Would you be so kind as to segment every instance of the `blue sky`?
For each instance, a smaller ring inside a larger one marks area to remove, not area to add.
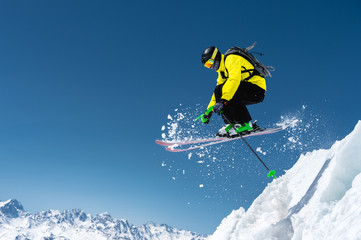
[[[249,107],[252,115],[263,126],[270,126],[284,116],[296,116],[304,121],[296,131],[249,140],[252,146],[261,146],[266,152],[265,161],[280,173],[293,165],[300,153],[320,147],[325,147],[349,133],[361,118],[359,100],[361,86],[359,72],[359,56],[361,52],[361,5],[359,1],[254,1],[34,1],[0,1],[0,165],[0,200],[15,198],[22,202],[26,210],[33,212],[50,209],[63,209],[81,208],[88,213],[95,214],[107,211],[117,218],[124,218],[137,225],[152,221],[203,233],[212,233],[226,215],[242,206],[247,208],[268,182],[262,167],[241,142],[212,149],[203,156],[169,153],[153,142],[161,136],[161,127],[169,122],[166,116],[175,114],[175,110],[186,113],[188,119],[201,113],[208,103],[215,85],[216,73],[203,67],[200,62],[200,55],[207,46],[216,45],[223,52],[233,45],[248,46],[257,41],[256,50],[265,53],[259,59],[267,65],[273,65],[277,70],[267,82],[268,90],[264,103]],[[221,125],[216,116],[211,126],[196,125],[199,131],[216,132]],[[297,137],[302,144],[295,146],[284,145],[289,136]],[[185,121],[179,123],[181,127],[189,127]]]

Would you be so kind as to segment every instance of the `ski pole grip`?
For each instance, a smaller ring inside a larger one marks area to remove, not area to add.
[[[200,119],[205,115],[209,115],[209,112],[210,114],[213,110],[213,107],[215,106],[212,106],[208,108],[205,113],[196,118],[194,121],[198,121],[196,120]]]

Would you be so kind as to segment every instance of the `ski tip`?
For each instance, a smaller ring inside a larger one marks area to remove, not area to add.
[[[155,140],[155,143],[159,145],[162,145],[164,142],[160,140]]]
[[[170,152],[181,152],[184,150],[180,149],[176,149],[171,147],[167,147],[166,150]]]
[[[174,145],[174,143],[162,141],[163,140],[155,140],[155,143],[162,146],[170,146]]]

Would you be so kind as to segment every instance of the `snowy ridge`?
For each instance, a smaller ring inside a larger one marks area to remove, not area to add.
[[[24,211],[22,205],[16,200],[12,199],[5,202],[0,202],[0,240],[13,240],[11,239],[22,240],[87,240],[91,239],[98,240],[108,239],[117,240],[117,239],[136,240],[144,239],[149,240],[156,240],[160,239],[169,240],[188,240],[201,240],[207,237],[189,231],[176,229],[169,226],[151,223],[146,224],[139,227],[135,227],[126,220],[117,220],[107,213],[103,213],[95,216],[94,217],[78,209],[70,210],[62,212],[55,210],[44,211],[36,214],[31,214]]]
[[[268,239],[318,239],[361,239],[361,121],[359,121],[352,133],[342,140],[337,142],[328,150],[318,150],[301,156],[295,165],[282,176],[270,183],[246,212],[243,208],[233,211],[229,216],[225,218],[215,232],[209,239],[213,240]]]

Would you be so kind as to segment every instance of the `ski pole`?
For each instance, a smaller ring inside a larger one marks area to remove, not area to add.
[[[254,154],[267,170],[268,172],[267,177],[274,177],[272,178],[276,179],[275,174],[275,170],[270,170],[267,166],[258,155],[250,145],[243,137],[242,134],[238,133],[235,127],[231,123],[225,115],[221,111],[221,114],[222,118],[228,122],[232,127],[238,135],[239,136],[241,137],[244,142]]]

